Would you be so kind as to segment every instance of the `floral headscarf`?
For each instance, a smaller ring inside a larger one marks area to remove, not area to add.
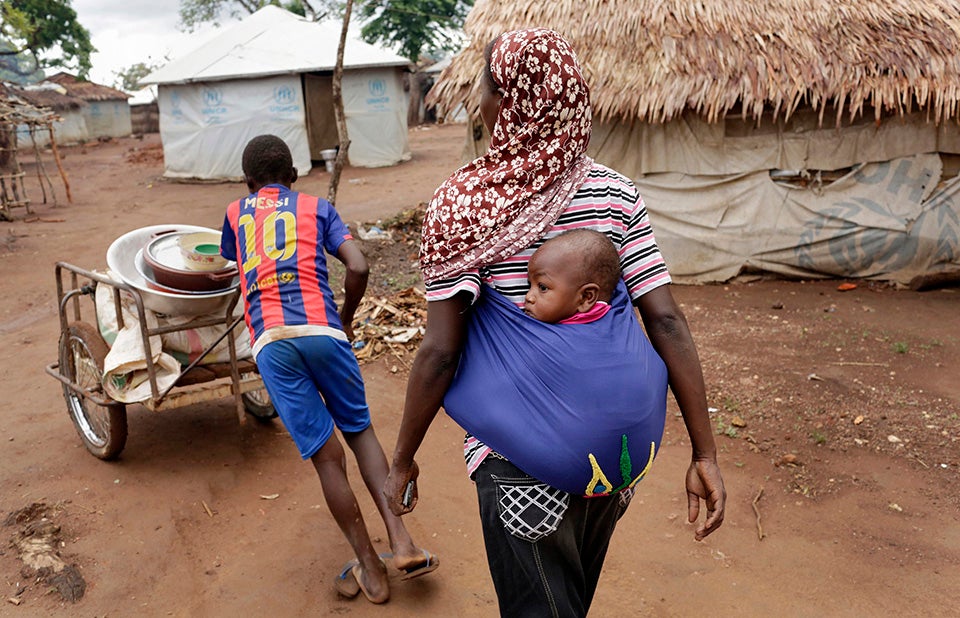
[[[426,283],[451,277],[466,270],[501,261],[534,244],[557,219],[583,183],[593,162],[585,154],[592,128],[589,91],[571,47],[559,34],[546,28],[507,32],[499,37],[491,50],[490,73],[503,94],[488,152],[458,170],[437,189],[425,215],[420,250],[420,264]]]

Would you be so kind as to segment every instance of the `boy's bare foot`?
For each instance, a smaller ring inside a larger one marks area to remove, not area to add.
[[[359,564],[355,565],[352,570],[354,576],[361,590],[366,598],[372,603],[377,604],[381,604],[389,600],[390,594],[386,568],[380,561],[376,569],[365,569]]]

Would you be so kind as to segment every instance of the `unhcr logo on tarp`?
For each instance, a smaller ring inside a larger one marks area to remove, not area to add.
[[[171,116],[178,122],[183,122],[183,111],[181,107],[182,101],[180,93],[174,89],[170,95]]]
[[[202,96],[204,107],[200,110],[205,119],[205,124],[220,124],[222,121],[219,116],[227,113],[227,107],[223,105],[223,95],[219,88],[207,87],[202,90]]]
[[[376,106],[382,106],[388,104],[390,101],[390,97],[386,95],[387,91],[387,87],[386,82],[382,79],[370,79],[367,84],[370,97],[366,99],[367,105]]]
[[[295,90],[288,85],[283,85],[273,88],[273,99],[274,103],[268,108],[271,113],[287,113],[299,111],[300,107],[297,103],[297,94]]]

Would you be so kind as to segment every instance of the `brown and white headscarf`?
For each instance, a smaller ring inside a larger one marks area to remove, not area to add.
[[[459,169],[436,190],[425,215],[420,250],[420,266],[426,283],[456,276],[466,270],[500,262],[538,241],[565,209],[586,178],[593,162],[585,153],[592,130],[589,91],[571,47],[559,34],[546,28],[507,32],[498,38],[491,51],[490,73],[503,94],[488,152]]]

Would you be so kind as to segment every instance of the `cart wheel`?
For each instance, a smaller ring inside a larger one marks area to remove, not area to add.
[[[115,459],[124,448],[127,436],[127,419],[125,405],[120,403],[100,406],[64,385],[63,390],[69,414],[85,446],[90,453],[103,460]],[[61,375],[80,387],[103,395],[101,383],[104,361],[108,348],[98,331],[92,326],[83,322],[73,322],[61,337],[59,349],[59,370]]]
[[[269,395],[265,387],[257,390],[246,392],[241,395],[245,410],[258,420],[265,421],[277,417],[278,415],[270,400]]]

